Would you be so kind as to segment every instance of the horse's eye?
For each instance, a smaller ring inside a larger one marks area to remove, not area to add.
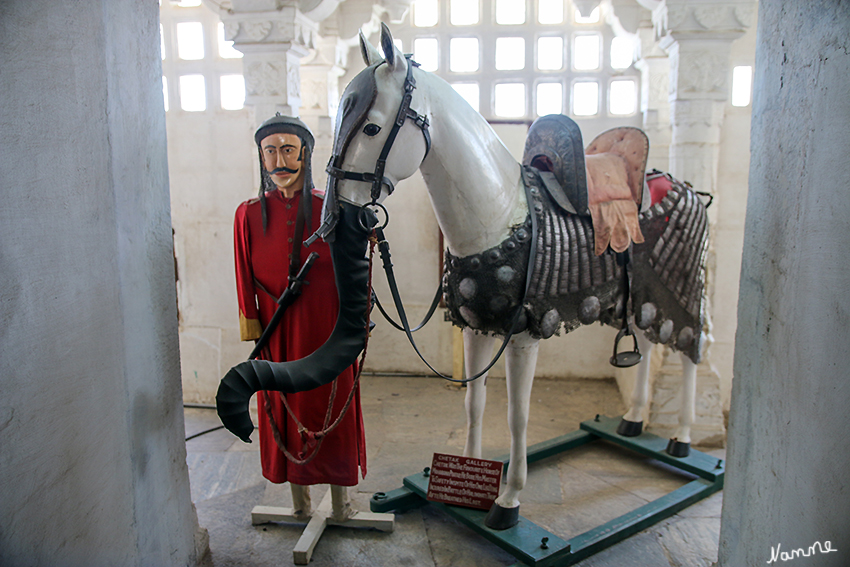
[[[364,131],[365,134],[371,137],[376,135],[380,132],[381,128],[377,124],[370,123],[365,126]]]

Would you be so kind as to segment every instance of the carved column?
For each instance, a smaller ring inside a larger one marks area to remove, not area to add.
[[[751,0],[665,0],[653,11],[653,21],[659,44],[669,55],[669,96],[672,127],[672,137],[670,149],[670,168],[672,173],[689,181],[700,190],[714,193],[716,188],[717,156],[725,105],[729,95],[731,74],[730,63],[731,43],[744,34],[754,20],[756,3]]]
[[[697,189],[716,195],[716,184],[720,138],[726,102],[730,91],[730,50],[732,42],[743,35],[755,17],[755,3],[750,0],[665,0],[653,10],[653,22],[660,47],[669,55],[669,105],[672,130],[669,151],[669,171],[677,178],[688,181]],[[720,378],[712,362],[710,346],[711,338],[709,325],[709,335],[703,359],[698,368],[696,420],[692,431],[693,443],[720,441],[725,434],[720,393]],[[681,403],[681,368],[679,358],[668,351],[655,382],[650,416],[651,428],[668,435],[675,428]],[[716,260],[713,239],[709,244],[707,280],[708,313],[709,317]],[[715,224],[716,206],[709,210],[710,227]]]
[[[634,65],[641,73],[641,93],[640,106],[643,119],[643,128],[650,140],[650,146],[648,162],[648,169],[656,168],[662,171],[669,171],[669,156],[671,137],[670,106],[668,98],[669,82],[669,63],[667,54],[661,49],[656,40],[651,22],[647,20],[637,29],[641,47],[641,57]]]
[[[313,55],[303,63],[301,68],[302,88],[304,104],[301,111],[301,117],[313,132],[316,142],[313,157],[313,177],[316,187],[323,189],[326,183],[326,175],[324,168],[332,153],[334,130],[334,121],[340,96],[339,79],[345,72],[339,37],[331,26],[326,25],[327,20],[321,27],[322,36],[317,38]]]
[[[668,92],[669,63],[667,53],[658,45],[651,17],[653,9],[660,5],[660,0],[629,0],[610,0],[610,7],[605,19],[612,28],[616,36],[628,38],[636,43],[639,50],[634,66],[641,74],[640,110],[643,118],[642,127],[650,141],[648,169],[655,168],[668,172],[668,158],[670,139],[670,118]],[[591,11],[595,5],[591,2],[580,3],[573,1],[577,8],[584,7]]]
[[[318,25],[302,13],[294,0],[232,0],[232,9],[221,11],[221,18],[225,28],[225,38],[234,42],[234,47],[244,54],[243,66],[246,88],[246,105],[253,106],[257,125],[277,112],[290,115],[299,115],[302,100],[300,71],[302,58],[308,55],[313,44]]]

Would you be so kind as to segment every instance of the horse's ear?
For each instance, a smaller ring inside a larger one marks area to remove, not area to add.
[[[383,50],[388,67],[395,72],[399,68],[406,68],[406,61],[404,56],[394,43],[392,35],[388,27],[385,23],[381,23],[381,46]]]
[[[359,32],[359,37],[361,54],[366,66],[370,66],[379,62],[383,59],[380,53],[366,38],[361,29]]]

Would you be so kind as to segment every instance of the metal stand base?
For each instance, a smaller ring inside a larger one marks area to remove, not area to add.
[[[699,477],[678,489],[615,519],[565,541],[520,515],[518,524],[506,530],[492,530],[484,525],[485,511],[425,501],[429,479],[424,472],[405,477],[401,488],[385,493],[379,492],[372,496],[370,507],[373,512],[405,511],[428,503],[439,508],[517,558],[518,564],[543,567],[554,566],[570,566],[666,518],[722,489],[725,470],[724,462],[692,448],[689,456],[681,458],[672,457],[665,450],[669,441],[646,432],[634,437],[626,437],[616,432],[621,419],[597,416],[594,420],[581,423],[580,430],[529,447],[526,458],[529,464],[597,440],[603,439]],[[508,459],[502,459],[507,467]]]

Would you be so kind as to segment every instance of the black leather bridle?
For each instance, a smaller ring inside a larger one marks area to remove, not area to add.
[[[390,179],[384,176],[387,159],[397,136],[406,119],[412,120],[421,130],[425,139],[426,149],[425,157],[430,152],[431,142],[428,117],[410,108],[413,91],[417,86],[413,77],[413,67],[419,65],[412,60],[410,55],[406,55],[407,63],[407,72],[403,87],[403,97],[389,134],[375,165],[374,171],[361,173],[343,170],[341,166],[344,160],[345,151],[334,155],[326,170],[329,175],[335,178],[371,183],[371,204],[377,203],[383,186],[387,184],[389,195],[394,191],[394,186]]]

